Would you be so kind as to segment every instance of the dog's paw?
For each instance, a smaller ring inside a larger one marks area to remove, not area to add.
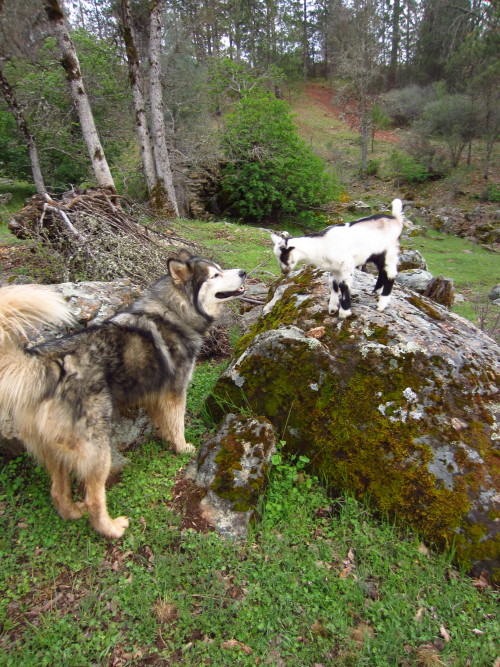
[[[106,532],[103,531],[103,534],[109,539],[116,539],[121,538],[125,531],[129,525],[129,521],[125,516],[120,516],[114,519],[111,519],[106,527]]]
[[[79,519],[84,516],[87,510],[86,504],[81,501],[79,502],[75,502],[70,509],[69,514],[66,518],[71,520],[75,520]]]
[[[341,309],[339,311],[339,319],[345,319],[352,315],[352,310],[350,309],[347,310]]]
[[[185,443],[182,445],[176,446],[176,452],[179,453],[188,454],[192,455],[196,452],[196,448],[190,443]]]
[[[77,520],[83,517],[87,510],[86,504],[83,502],[75,502],[62,504],[54,502],[58,512],[63,519],[68,520]]]

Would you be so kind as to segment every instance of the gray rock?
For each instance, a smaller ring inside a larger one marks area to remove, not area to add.
[[[263,418],[245,418],[229,413],[224,422],[216,434],[200,449],[197,459],[189,465],[185,475],[205,492],[199,506],[203,517],[221,535],[239,540],[246,537],[249,522],[255,514],[259,499],[267,484],[267,472],[271,457],[275,452],[276,437],[271,424]]]
[[[396,277],[396,282],[409,289],[422,293],[424,292],[433,278],[433,276],[429,271],[421,269],[410,269],[408,270],[400,271]]]
[[[500,284],[496,284],[491,290],[488,296],[490,300],[495,301],[500,298]]]
[[[343,321],[328,315],[326,274],[307,268],[275,282],[262,318],[255,324],[213,391],[206,405],[214,417],[223,416],[225,402],[232,410],[239,405],[269,419],[292,452],[307,455],[315,472],[340,494],[348,488],[360,498],[368,496],[379,509],[415,527],[429,543],[443,547],[455,542],[457,560],[477,573],[483,569],[499,572],[500,485],[496,462],[500,437],[498,391],[500,350],[496,343],[471,323],[419,294],[395,285],[392,300],[384,312],[376,311],[376,299],[372,293],[375,277],[357,272],[353,289],[353,316]]]
[[[427,270],[427,264],[424,258],[421,253],[417,250],[412,248],[401,249],[398,264],[398,270],[401,271],[412,269],[416,269]]]

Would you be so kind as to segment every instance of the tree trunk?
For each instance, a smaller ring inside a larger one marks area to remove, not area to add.
[[[157,179],[154,191],[155,208],[173,216],[179,216],[178,206],[173,184],[173,179],[167,146],[164,116],[163,94],[161,82],[160,56],[161,52],[162,18],[163,5],[161,0],[154,0],[150,12],[150,73],[149,71],[153,149],[156,169]]]
[[[149,130],[145,104],[140,66],[132,24],[129,0],[122,0],[122,25],[127,57],[129,77],[133,95],[136,128],[141,150],[143,169],[148,191],[150,203],[153,204],[153,195],[157,178],[152,146]]]
[[[398,63],[399,46],[400,38],[400,17],[401,11],[400,0],[393,0],[392,25],[391,51],[388,78],[388,89],[390,90],[395,86]]]
[[[106,187],[116,191],[114,183],[97,131],[89,101],[85,89],[76,52],[66,25],[62,8],[58,0],[45,0],[45,6],[50,23],[62,54],[61,64],[65,70],[73,102],[78,114],[83,137],[87,146],[97,183],[101,187]]]
[[[26,143],[28,148],[32,171],[35,186],[38,194],[43,195],[47,194],[39,162],[38,155],[34,138],[29,129],[21,109],[18,104],[12,89],[0,68],[0,88],[8,106],[15,118],[17,126],[23,137]]]
[[[308,73],[308,46],[307,23],[307,0],[303,0],[303,63],[303,77],[304,81],[307,81]]]

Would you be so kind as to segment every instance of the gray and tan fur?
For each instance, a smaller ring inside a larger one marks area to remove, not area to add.
[[[283,273],[288,274],[300,260],[330,273],[331,293],[329,303],[329,312],[333,315],[338,309],[341,320],[351,315],[351,303],[350,290],[352,286],[355,268],[371,262],[377,266],[378,276],[374,289],[379,295],[378,310],[384,310],[389,301],[397,271],[399,251],[399,240],[404,222],[401,199],[394,199],[392,203],[392,215],[379,214],[360,219],[344,225],[329,227],[319,233],[294,238],[271,234],[274,245],[274,252]]]
[[[78,519],[87,511],[94,530],[109,538],[120,538],[128,524],[128,519],[122,515],[112,520],[106,508],[105,483],[110,471],[111,458],[109,442],[110,423],[117,407],[131,405],[144,407],[163,438],[170,441],[177,452],[194,452],[194,447],[185,441],[184,424],[186,393],[195,361],[206,333],[225,302],[244,294],[245,272],[239,269],[224,270],[209,260],[193,256],[183,250],[178,258],[168,260],[168,274],[154,285],[126,311],[116,314],[101,324],[31,348],[25,348],[20,341],[26,328],[42,324],[71,323],[72,316],[62,296],[49,288],[38,286],[12,286],[0,289],[0,422],[7,419],[10,431],[23,441],[27,449],[48,468],[52,480],[51,495],[57,511],[64,519]],[[70,472],[86,485],[83,503],[72,500]]]

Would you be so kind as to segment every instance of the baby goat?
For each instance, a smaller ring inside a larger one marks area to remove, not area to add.
[[[339,317],[343,319],[351,315],[351,299],[350,294],[355,268],[372,261],[378,268],[378,277],[373,291],[379,293],[378,310],[382,311],[388,304],[397,270],[399,247],[399,239],[403,226],[402,200],[394,199],[392,203],[392,216],[381,214],[372,215],[340,226],[330,226],[321,232],[295,238],[270,234],[274,244],[274,251],[283,273],[287,274],[302,260],[330,273],[331,294],[329,302],[329,313],[332,314],[339,310]]]

